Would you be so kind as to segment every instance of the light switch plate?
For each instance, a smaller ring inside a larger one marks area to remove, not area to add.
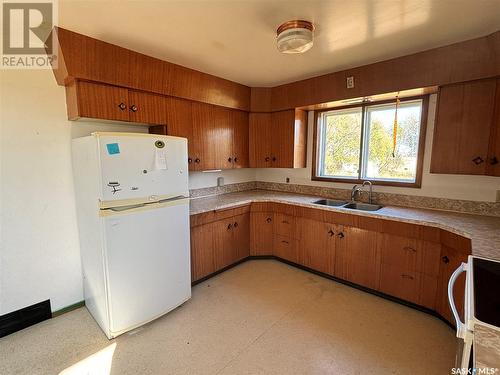
[[[351,89],[355,87],[354,78],[354,76],[348,76],[346,79],[346,85],[347,89]]]

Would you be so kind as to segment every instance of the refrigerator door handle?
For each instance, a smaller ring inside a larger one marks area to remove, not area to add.
[[[125,211],[128,210],[143,207],[147,205],[144,203],[141,204],[132,205],[122,206],[121,206],[109,208],[109,210],[117,212]]]
[[[466,334],[466,326],[461,320],[456,307],[454,299],[453,290],[456,281],[460,274],[467,271],[467,263],[461,263],[459,267],[454,271],[450,278],[448,285],[448,298],[451,310],[455,320],[457,329],[457,338],[464,338]]]

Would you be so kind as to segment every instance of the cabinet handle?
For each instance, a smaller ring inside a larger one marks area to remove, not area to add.
[[[269,216],[266,220],[267,223],[271,223],[272,220]]]
[[[404,278],[413,280],[414,278],[413,276],[405,274],[401,274],[401,277]]]
[[[413,248],[409,246],[405,246],[404,248],[403,246],[403,250],[415,252],[413,253],[416,253],[416,249]]]
[[[490,158],[490,165],[495,165],[499,163],[499,161],[495,155],[494,157]]]
[[[450,263],[449,262],[449,258],[447,256],[443,256],[442,258],[442,262],[446,264]]]
[[[290,244],[288,243],[290,242],[283,240],[281,242],[286,244]]]
[[[238,162],[238,158],[237,157],[233,157],[235,158],[233,159],[236,164]]]
[[[189,157],[188,159],[188,163],[191,164],[193,162],[192,158]]]
[[[331,237],[335,235],[333,234],[335,234],[333,230],[330,229],[328,233],[330,236]]]
[[[234,160],[230,157],[228,159],[229,164],[230,163]]]
[[[272,159],[273,163],[274,162],[278,159],[277,158],[273,156]]]
[[[118,106],[120,110],[125,110],[126,108],[126,104],[122,102],[118,105]]]
[[[130,109],[132,112],[137,112],[138,108],[136,105],[132,105],[131,104]]]
[[[235,228],[239,227],[238,226],[238,224],[236,221],[233,226]]]
[[[338,234],[339,238],[343,239],[345,237],[343,233],[344,232],[339,232]]]
[[[196,162],[194,163],[198,163],[196,164],[200,163],[200,159],[198,158],[197,157],[194,161]]]
[[[472,160],[474,164],[479,165],[484,162],[484,159],[481,157],[479,156],[473,159]]]
[[[267,162],[271,160],[270,159],[269,157],[265,157],[265,161]]]
[[[230,223],[229,225],[228,223],[227,230],[231,230],[232,228],[232,224]]]

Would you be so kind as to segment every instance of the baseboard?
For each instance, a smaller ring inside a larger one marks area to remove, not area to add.
[[[79,308],[85,306],[85,300],[84,302],[83,300],[78,302],[60,309],[53,312],[52,313],[52,317],[56,317],[61,315]]]
[[[0,337],[3,337],[38,323],[51,318],[52,317],[50,300],[47,300],[0,316]]]

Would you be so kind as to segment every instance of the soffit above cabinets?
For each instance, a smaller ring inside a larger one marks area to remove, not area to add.
[[[256,0],[234,1],[141,1],[125,3],[118,1],[59,0],[59,26],[177,64],[250,86],[272,86],[372,63],[486,35],[497,31],[500,8],[497,1],[484,1],[478,6],[477,2],[466,0],[444,1],[418,0],[397,1],[389,0],[354,1],[335,0],[327,1],[264,1]],[[298,17],[312,21],[316,25],[314,47],[303,55],[288,56],[277,52],[275,39],[277,26],[283,22]]]

